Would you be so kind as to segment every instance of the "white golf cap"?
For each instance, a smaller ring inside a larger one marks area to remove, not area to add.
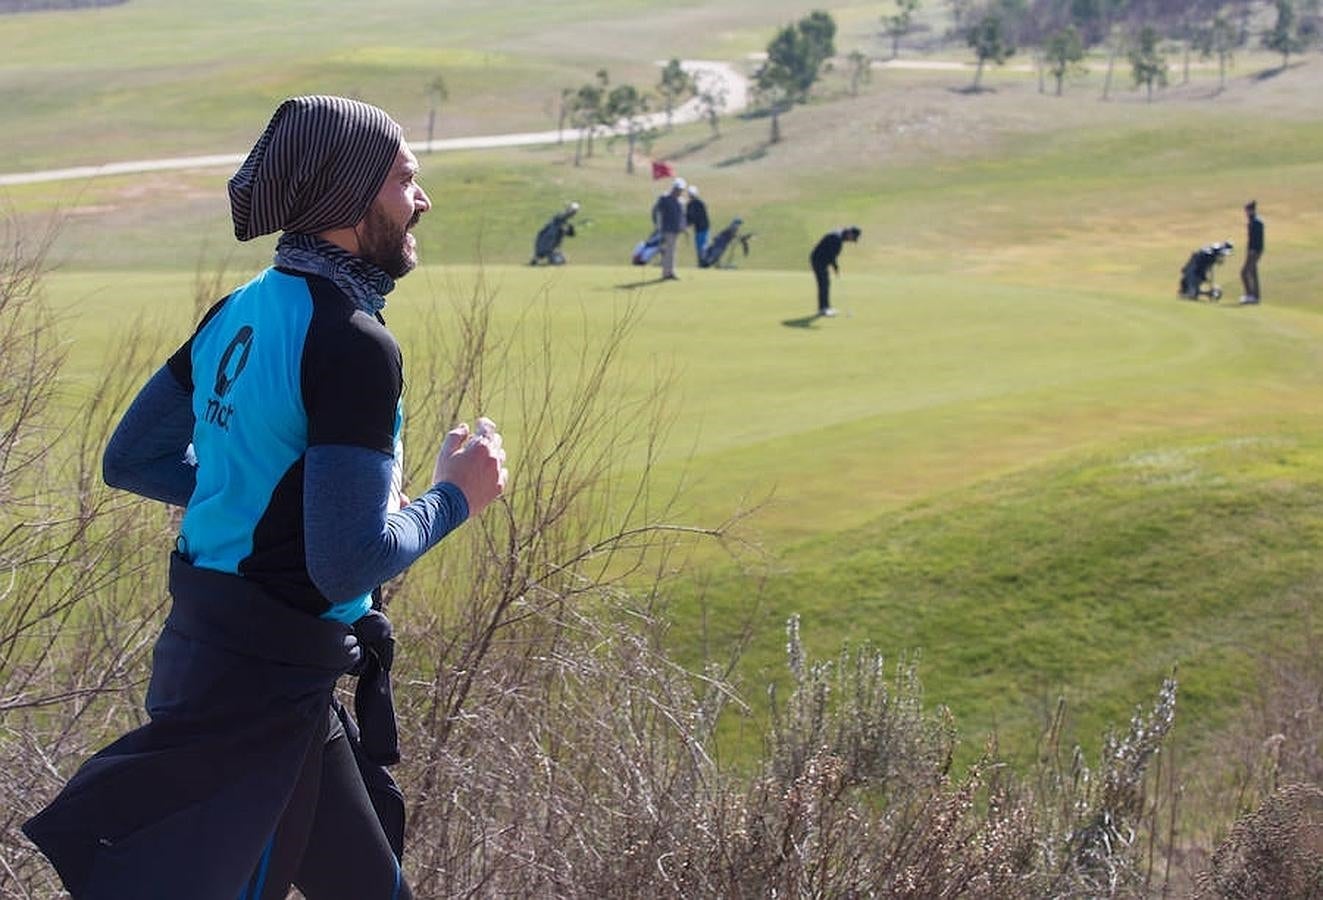
[[[687,187],[689,194],[695,196],[699,196],[699,190],[696,185],[691,184]]]
[[[676,177],[671,188],[683,190],[687,188],[687,183],[685,179],[681,177]]]

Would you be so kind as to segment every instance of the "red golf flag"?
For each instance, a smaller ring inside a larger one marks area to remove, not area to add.
[[[673,168],[670,164],[663,161],[654,160],[651,164],[652,170],[652,179],[656,180],[674,176],[675,173]]]

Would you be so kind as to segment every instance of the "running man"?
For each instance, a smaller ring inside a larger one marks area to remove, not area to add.
[[[384,767],[399,759],[389,680],[394,641],[376,589],[503,493],[507,475],[501,435],[488,419],[454,427],[442,439],[429,487],[409,502],[400,492],[403,359],[382,315],[388,293],[418,262],[412,228],[431,205],[399,125],[377,107],[340,97],[308,96],[283,102],[228,186],[235,235],[241,242],[279,231],[274,265],[218,302],[134,399],[107,446],[102,466],[108,484],[185,509],[170,568],[171,609],[155,647],[146,701],[149,721],[89,759],[48,807],[23,826],[76,898],[164,898],[284,900],[292,883],[310,900],[410,898],[402,868],[404,799]],[[333,697],[336,682],[346,672],[357,675],[355,722]]]

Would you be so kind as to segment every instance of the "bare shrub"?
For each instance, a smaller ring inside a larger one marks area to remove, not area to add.
[[[0,262],[0,796],[0,895],[47,896],[56,890],[53,874],[18,831],[19,824],[46,803],[76,765],[103,742],[139,717],[138,701],[163,590],[157,549],[165,538],[163,512],[112,494],[100,481],[100,455],[115,416],[143,375],[144,350],[133,341],[115,349],[118,365],[81,398],[61,380],[65,360],[62,321],[51,312],[39,291],[48,239],[26,247],[11,226]]]
[[[489,408],[502,410],[501,428],[518,439],[506,499],[391,586],[392,617],[410,647],[397,672],[397,694],[409,757],[398,769],[410,807],[410,868],[424,897],[482,893],[607,895],[609,886],[640,885],[657,876],[652,866],[695,812],[695,792],[715,774],[704,750],[708,735],[730,693],[715,679],[696,678],[671,662],[663,648],[665,626],[643,573],[667,571],[678,543],[696,536],[721,537],[729,527],[691,528],[669,521],[676,494],[654,496],[649,477],[668,425],[665,379],[633,384],[620,356],[639,311],[627,305],[599,337],[585,332],[576,346],[555,346],[547,325],[525,317],[512,337],[498,337],[491,326],[491,300],[481,280],[453,316],[429,318],[412,338],[431,352],[408,352],[405,358],[443,360],[447,370],[410,377],[409,409],[433,413],[410,420],[411,445],[428,444],[449,423]],[[626,592],[626,582],[646,587]]]
[[[1247,736],[1258,739],[1263,794],[1275,791],[1278,785],[1289,782],[1323,784],[1323,745],[1318,737],[1323,733],[1323,642],[1314,625],[1309,606],[1302,608],[1303,622],[1297,630],[1302,642],[1293,649],[1284,648],[1263,657],[1262,665],[1263,676],[1257,680],[1260,692],[1248,706],[1251,724]]]
[[[1323,748],[1318,737],[1323,726],[1323,644],[1311,613],[1319,586],[1307,583],[1301,587],[1298,622],[1291,635],[1261,654],[1253,692],[1246,696],[1230,727],[1217,734],[1202,754],[1203,764],[1196,770],[1184,773],[1186,803],[1191,809],[1185,823],[1184,846],[1178,848],[1178,865],[1184,879],[1192,884],[1212,866],[1212,849],[1227,840],[1231,825],[1258,810],[1285,784],[1323,784]]]
[[[1136,712],[1126,735],[1108,737],[1096,770],[1090,770],[1076,746],[1070,779],[1057,770],[1038,772],[1036,790],[1010,773],[991,738],[981,758],[959,779],[949,771],[957,730],[944,708],[925,712],[915,664],[902,659],[888,682],[881,652],[867,645],[830,663],[806,660],[794,619],[788,629],[787,660],[795,688],[782,709],[774,707],[769,748],[761,778],[746,795],[746,816],[761,827],[742,829],[758,838],[747,842],[739,870],[763,873],[754,883],[722,895],[941,897],[1120,897],[1141,895],[1140,816],[1148,768],[1174,719],[1175,682],[1166,682],[1151,713]]]
[[[1048,885],[1048,896],[1085,896],[1094,897],[1145,896],[1150,875],[1144,859],[1145,835],[1153,839],[1160,826],[1156,808],[1148,802],[1155,793],[1150,782],[1151,771],[1175,722],[1177,684],[1174,678],[1165,679],[1151,712],[1135,711],[1125,734],[1110,733],[1105,737],[1099,765],[1090,770],[1079,747],[1074,747],[1065,766],[1057,745],[1065,705],[1060,706],[1047,743],[1050,748],[1036,775],[1044,833],[1050,837],[1045,847],[1045,871],[1054,873]]]
[[[1258,809],[1237,821],[1227,838],[1213,853],[1210,868],[1200,876],[1194,896],[1199,900],[1257,900],[1262,897],[1280,900],[1306,900],[1323,896],[1323,791],[1314,785],[1288,784],[1271,794]]]

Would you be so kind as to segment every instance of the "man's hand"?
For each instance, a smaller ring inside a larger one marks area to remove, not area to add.
[[[508,472],[504,465],[506,457],[501,436],[490,418],[479,417],[475,433],[470,433],[467,423],[462,423],[447,433],[436,459],[433,476],[433,484],[445,481],[456,485],[463,493],[468,504],[470,517],[476,516],[503,491],[508,478]]]

